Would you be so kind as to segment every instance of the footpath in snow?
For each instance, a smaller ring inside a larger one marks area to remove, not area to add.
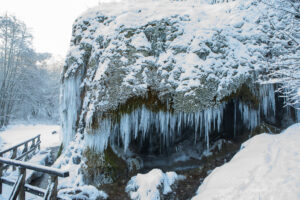
[[[300,199],[300,122],[288,128],[279,135],[261,134],[250,139],[243,144],[240,151],[233,157],[231,161],[224,165],[215,169],[204,181],[202,185],[198,188],[197,195],[191,200],[210,200],[214,199],[231,200],[235,199],[252,200],[296,200]]]

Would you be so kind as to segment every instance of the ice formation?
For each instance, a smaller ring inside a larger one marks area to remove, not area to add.
[[[131,140],[137,139],[138,134],[142,134],[142,140],[149,139],[149,133],[160,135],[160,146],[167,147],[172,144],[176,136],[181,134],[184,128],[189,127],[193,127],[195,130],[195,138],[204,136],[207,144],[207,148],[209,148],[209,133],[214,130],[220,130],[223,114],[223,110],[225,106],[225,102],[216,107],[207,109],[206,110],[192,113],[186,113],[182,112],[178,113],[165,112],[163,111],[155,112],[151,111],[144,106],[141,108],[135,110],[129,114],[123,114],[120,119],[120,123],[112,125],[111,120],[105,119],[99,122],[100,128],[93,131],[93,134],[89,133],[85,134],[86,145],[98,151],[102,152],[106,147],[110,137],[113,139],[121,140],[126,153]]]
[[[175,113],[162,111],[156,112],[150,110],[143,106],[129,113],[122,114],[118,123],[113,123],[111,118],[106,118],[98,122],[100,125],[98,129],[87,128],[93,132],[85,131],[85,144],[89,147],[97,151],[102,152],[107,146],[110,141],[112,146],[117,139],[117,145],[122,146],[125,152],[127,151],[131,141],[136,140],[140,134],[141,136],[141,142],[145,141],[146,139],[151,141],[151,134],[156,134],[160,135],[160,146],[168,148],[168,146],[172,145],[177,137],[181,135],[184,130],[191,127],[195,136],[195,142],[196,144],[198,139],[203,138],[206,145],[206,149],[209,149],[210,139],[210,133],[215,132],[220,133],[222,127],[222,123],[232,122],[232,119],[223,119],[224,110],[226,107],[227,103],[223,102],[220,105],[206,109],[202,111],[186,113],[182,112]],[[260,106],[261,108],[256,108],[251,104],[236,100],[234,102],[234,126],[236,126],[238,122],[236,120],[238,114],[242,122],[247,129],[251,131],[259,125],[260,121],[261,109],[263,115],[270,117],[275,115],[275,102],[274,85],[262,85],[261,97],[263,100]],[[234,136],[236,133],[236,128],[234,128]]]
[[[65,144],[69,144],[70,141],[74,138],[76,127],[76,123],[78,115],[78,111],[80,108],[80,92],[79,88],[81,83],[81,79],[77,76],[73,76],[63,80],[65,81],[62,83],[61,90],[61,119],[63,123],[62,122],[63,142]]]
[[[261,102],[260,100],[262,112],[265,117],[272,115],[274,115],[276,111],[275,99],[274,84],[262,84],[260,88],[260,92]]]
[[[285,46],[270,46],[269,39],[275,40],[279,43],[286,43],[286,38],[275,38],[273,28],[269,26],[268,16],[275,23],[282,23],[283,19],[268,6],[257,1],[249,0],[240,0],[222,4],[209,5],[202,2],[186,1],[130,1],[106,4],[88,11],[78,18],[74,23],[70,51],[67,57],[62,80],[62,106],[63,136],[65,146],[73,139],[75,132],[84,133],[85,145],[91,148],[101,152],[110,144],[122,147],[125,153],[129,151],[131,142],[137,140],[142,144],[146,141],[151,144],[152,133],[159,137],[160,148],[165,148],[174,144],[174,140],[188,129],[194,135],[195,143],[202,141],[208,150],[211,142],[211,135],[222,132],[224,123],[233,123],[234,127],[232,135],[236,136],[240,127],[240,118],[246,129],[253,130],[261,122],[261,117],[275,119],[276,108],[275,101],[274,86],[270,84],[261,85],[259,89],[253,89],[258,75],[267,70],[264,62],[267,55],[272,54],[274,59],[284,53]],[[158,99],[167,104],[168,100],[172,101],[172,109],[166,110],[153,111],[142,105],[126,113],[120,114],[117,121],[109,116],[110,112],[117,111],[120,105],[125,105],[129,99],[136,97],[146,97],[149,91],[156,91]],[[244,99],[230,97],[244,85],[248,85],[257,99],[256,105]],[[234,115],[229,119],[224,119],[225,109],[232,109]],[[234,108],[229,108],[226,98],[230,101],[234,101]],[[96,117],[96,125],[92,121]]]

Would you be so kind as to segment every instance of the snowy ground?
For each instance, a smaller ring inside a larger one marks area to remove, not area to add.
[[[300,122],[290,127],[278,135],[263,134],[255,136],[244,143],[241,150],[235,155],[229,163],[217,168],[207,177],[199,188],[196,196],[191,200],[198,200],[203,199],[207,200],[214,199],[230,200],[234,199],[253,200],[263,200],[267,199],[286,200],[284,199],[295,200],[300,199]]]
[[[60,141],[60,126],[56,125],[12,125],[14,126],[10,126],[5,130],[0,132],[0,150],[5,149],[21,142],[31,138],[39,134],[41,134],[41,149],[44,149],[50,147],[59,146],[61,142]],[[53,130],[57,132],[57,134],[52,134]]]
[[[300,122],[290,127],[278,135],[263,134],[255,136],[244,143],[240,151],[226,164],[213,170],[211,174],[207,177],[199,188],[196,195],[192,200],[205,199],[220,199],[224,200],[241,199],[245,200],[252,199],[274,199],[279,200],[284,199],[295,200],[300,199]],[[1,142],[7,143],[3,147],[7,147],[34,136],[39,133],[41,134],[42,145],[42,149],[60,144],[59,135],[52,135],[53,130],[59,131],[59,126],[34,125],[36,126],[17,126],[9,127],[5,132],[0,132]],[[150,172],[144,175],[140,174],[132,178],[127,187],[127,192],[131,194],[132,199],[149,199],[145,192],[152,193],[157,195],[157,188],[163,186],[160,192],[165,193],[170,187],[174,182],[174,176],[168,181],[166,181],[168,176],[157,169]],[[11,189],[4,184],[4,191],[8,191]],[[36,199],[36,197],[32,197],[28,194],[28,199]],[[15,134],[15,138],[11,135]],[[180,180],[178,184],[180,188]]]
[[[61,144],[60,139],[60,126],[54,125],[14,125],[9,127],[5,130],[0,132],[0,150],[3,150],[31,138],[37,136],[35,135],[41,134],[41,151],[37,153],[34,157],[30,159],[29,163],[30,162],[37,164],[45,165],[46,159],[50,157],[50,152],[49,148],[52,147],[58,146]],[[2,197],[0,194],[0,200],[4,199],[8,199],[11,189],[11,187],[4,184],[3,187],[3,192]],[[9,170],[4,174],[16,179],[17,175],[16,172],[12,172]],[[26,192],[26,199],[38,199],[38,197],[30,194]],[[26,173],[27,174],[26,178],[30,178],[34,172],[30,170],[27,170]],[[52,134],[53,131],[56,131],[56,134]],[[39,174],[34,174],[37,175]]]

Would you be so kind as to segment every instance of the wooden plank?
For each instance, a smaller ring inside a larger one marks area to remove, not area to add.
[[[40,140],[40,134],[23,142],[15,145],[9,148],[2,151],[0,151],[0,155],[1,155],[10,151],[29,142],[36,139],[37,137],[39,142]]]
[[[46,192],[44,196],[43,200],[48,200],[48,197],[49,199],[51,189],[52,183],[49,183],[47,187]]]
[[[23,174],[21,174],[18,178],[13,187],[12,191],[10,195],[9,200],[16,200],[17,197],[19,193],[23,177]]]
[[[2,163],[15,166],[18,167],[22,167],[28,169],[29,169],[40,172],[46,173],[51,175],[55,175],[61,177],[67,177],[69,176],[69,172],[64,170],[59,169],[45,166],[21,161],[9,159],[7,158],[1,158],[0,156],[0,163]]]
[[[28,184],[25,184],[25,191],[35,195],[38,196],[43,197],[46,191],[47,190],[45,190],[41,188],[36,187]]]
[[[18,160],[22,159],[22,158],[35,150],[36,150],[38,144],[42,143],[40,142],[38,142],[36,146],[25,152],[23,154],[16,158],[16,160]]]
[[[12,186],[15,184],[15,181],[9,179],[5,177],[1,177],[1,180],[3,184],[6,184]]]
[[[30,153],[36,150],[38,146],[37,145],[32,149],[31,149],[27,152],[23,154],[16,158],[16,160],[20,160],[25,156]],[[8,165],[3,165],[2,167],[2,171],[8,170],[7,169],[11,166],[7,164]]]
[[[51,176],[51,182],[53,185],[51,189],[50,196],[50,200],[56,199],[57,195],[58,178],[57,176]]]
[[[25,189],[24,189],[26,174],[26,169],[24,168],[19,168],[19,173],[21,177],[22,174],[22,178],[21,180],[19,193],[18,198],[18,200],[25,200]]]
[[[25,191],[27,192],[38,196],[43,197],[46,191],[47,190],[45,190],[41,188],[36,187],[29,184],[25,184],[24,187]],[[15,184],[15,181],[12,180],[5,177],[2,177],[0,178],[3,184],[6,184],[12,186]]]

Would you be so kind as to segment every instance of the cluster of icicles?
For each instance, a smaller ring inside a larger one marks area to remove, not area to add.
[[[131,141],[140,138],[144,141],[145,139],[149,138],[149,133],[154,134],[160,134],[161,139],[160,144],[167,147],[173,143],[175,138],[187,127],[192,127],[195,135],[195,144],[198,138],[200,137],[204,138],[207,150],[209,147],[209,136],[212,131],[220,131],[222,125],[224,109],[226,108],[227,103],[221,103],[220,105],[202,111],[189,113],[180,112],[176,113],[166,112],[162,111],[156,112],[151,111],[144,106],[135,110],[129,114],[123,114],[120,119],[120,123],[113,124],[111,119],[107,118],[99,122],[100,126],[97,130],[93,130],[93,134],[85,134],[85,142],[87,146],[101,152],[106,148],[109,142],[115,140],[118,136],[118,141],[121,140],[125,152],[127,151]],[[260,91],[261,104],[259,109],[254,109],[249,105],[240,101],[235,101],[234,120],[234,125],[237,124],[236,118],[238,112],[240,113],[243,124],[250,130],[252,130],[259,125],[260,119],[260,111],[264,116],[275,115],[275,102],[274,87],[271,85],[263,85]],[[232,119],[228,119],[229,123]],[[224,119],[225,124],[227,119]]]

